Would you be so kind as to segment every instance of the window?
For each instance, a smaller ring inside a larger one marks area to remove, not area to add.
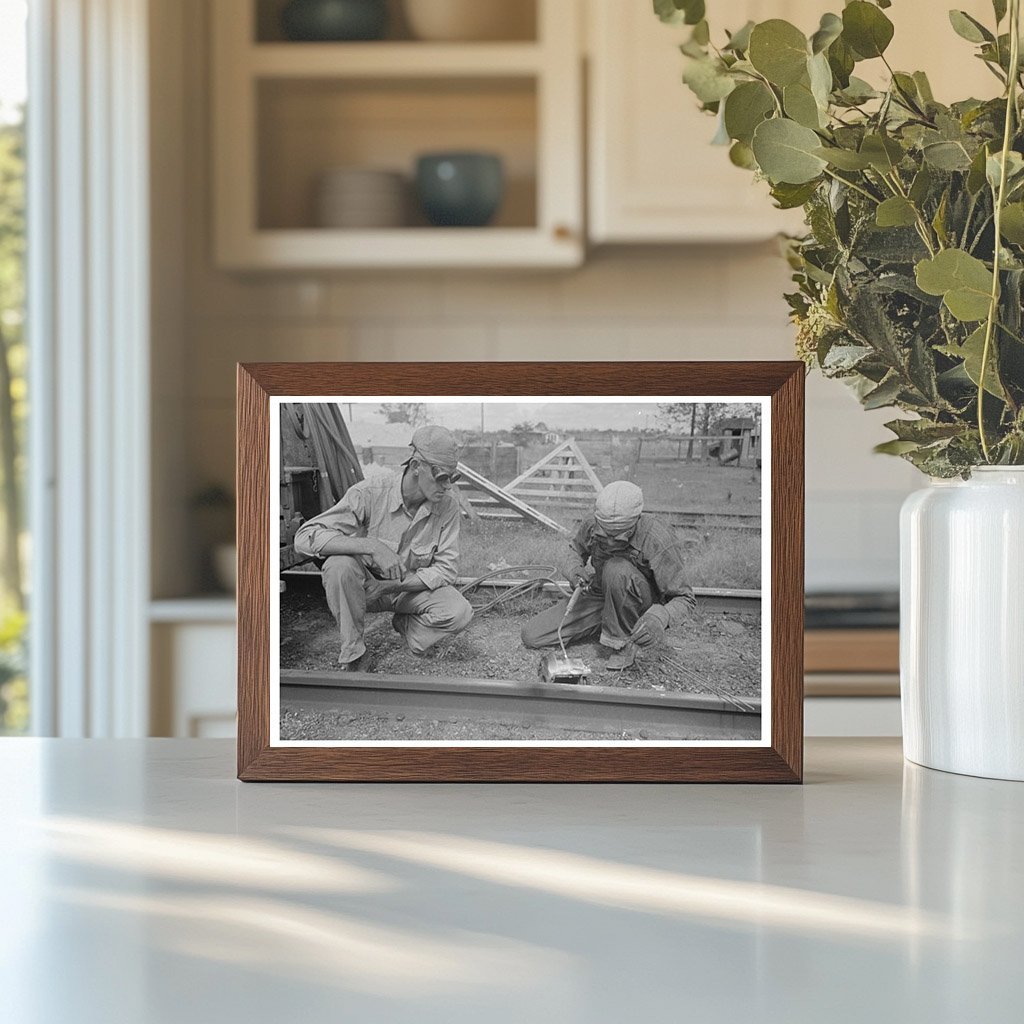
[[[27,410],[25,320],[25,190],[26,26],[27,6],[25,0],[0,0],[0,734],[24,733],[30,724],[26,648],[26,579],[27,535],[25,511],[25,442]]]

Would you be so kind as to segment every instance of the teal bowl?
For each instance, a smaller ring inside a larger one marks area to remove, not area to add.
[[[494,154],[478,152],[446,152],[426,154],[418,159],[416,167],[416,191],[425,215],[432,225],[448,227],[479,227],[487,225],[497,213],[504,195],[504,174],[502,159]]]
[[[290,0],[281,13],[281,25],[286,38],[293,41],[316,41],[320,42],[377,40],[384,36],[388,19],[387,0]]]

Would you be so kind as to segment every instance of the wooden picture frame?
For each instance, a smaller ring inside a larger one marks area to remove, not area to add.
[[[237,373],[238,617],[238,778],[244,781],[802,782],[803,731],[804,367],[797,361],[776,362],[430,363],[299,363],[239,364]],[[270,413],[276,399],[293,397],[314,401],[319,396],[341,402],[374,396],[434,396],[480,402],[485,396],[537,396],[596,401],[666,401],[664,396],[701,397],[708,402],[748,396],[766,410],[765,453],[771,492],[761,515],[767,519],[770,578],[762,581],[762,610],[771,619],[762,664],[766,670],[768,723],[759,743],[748,745],[625,744],[559,745],[538,741],[527,744],[425,745],[410,744],[305,746],[271,742],[271,589],[276,573],[277,523],[271,523],[273,477],[271,431],[278,429]]]

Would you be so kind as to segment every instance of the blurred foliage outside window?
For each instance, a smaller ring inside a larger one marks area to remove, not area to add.
[[[25,452],[27,409],[25,322],[25,112],[23,80],[11,69],[24,67],[25,33],[7,30],[13,22],[23,21],[24,5],[16,0],[0,0],[3,30],[0,34],[0,66],[5,66],[9,74],[0,76],[0,735],[23,733],[29,725],[29,701],[26,658],[26,632],[25,569],[27,541],[25,509]]]

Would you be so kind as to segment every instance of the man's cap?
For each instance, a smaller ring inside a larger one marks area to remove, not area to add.
[[[426,425],[420,427],[414,432],[410,444],[415,454],[430,464],[450,473],[457,469],[459,446],[450,430],[438,425]]]
[[[637,485],[627,481],[616,481],[605,486],[599,494],[596,501],[595,516],[598,523],[608,532],[621,532],[635,525],[643,510],[643,493]]]

